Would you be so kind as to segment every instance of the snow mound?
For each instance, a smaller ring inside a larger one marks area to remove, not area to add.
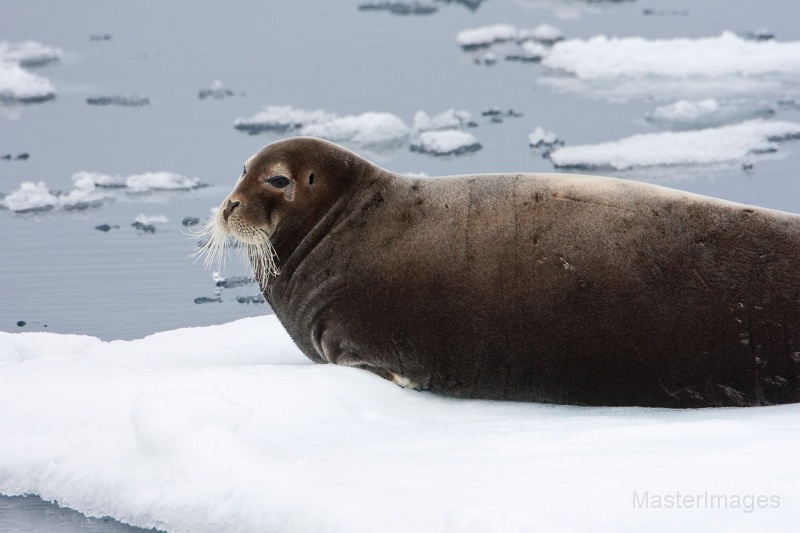
[[[55,88],[49,80],[41,76],[32,73],[22,68],[18,63],[0,61],[0,102],[11,103],[17,102],[22,103],[34,103],[46,101],[55,98],[56,92]]]
[[[380,147],[401,144],[407,140],[410,130],[403,120],[393,114],[384,112],[368,112],[358,115],[339,116],[320,110],[309,111],[288,106],[268,106],[264,110],[249,118],[239,118],[234,123],[234,128],[253,134],[264,132],[282,133],[294,133],[322,138],[336,142],[348,142],[367,147]]]
[[[669,105],[658,107],[645,115],[645,119],[652,124],[662,129],[673,130],[679,130],[700,129],[720,126],[756,118],[767,118],[775,114],[775,109],[771,106],[763,103],[748,101],[720,101],[714,98],[697,101],[680,100]]]
[[[587,39],[571,39],[557,42],[542,60],[542,64],[551,70],[550,75],[541,78],[541,82],[556,89],[599,97],[624,100],[629,98],[712,95],[731,95],[770,90],[795,89],[800,80],[800,41],[749,41],[726,30],[720,36],[699,38],[650,39],[639,37],[618,38],[600,35]]]
[[[519,29],[516,38],[519,41],[537,41],[541,43],[550,45],[556,42],[564,39],[563,34],[559,28],[545,23],[543,23],[532,29]]]
[[[413,127],[417,132],[464,128],[473,125],[471,114],[467,111],[452,108],[432,117],[422,109],[415,113],[413,121]]]
[[[27,181],[21,183],[19,188],[6,196],[0,200],[0,204],[7,209],[20,213],[52,210],[59,202],[58,197],[51,192],[45,183],[41,181],[36,183]]]
[[[461,155],[479,150],[483,147],[477,140],[475,136],[469,133],[457,130],[443,130],[441,131],[425,131],[421,133],[416,140],[411,143],[410,150],[414,152],[424,153],[436,156],[452,156]]]
[[[37,67],[60,61],[63,56],[63,49],[47,46],[32,40],[17,43],[10,43],[6,41],[0,42],[0,62],[9,62],[16,63],[23,67]]]
[[[720,163],[733,160],[739,160],[753,154],[776,151],[778,141],[800,138],[800,124],[789,122],[754,120],[738,124],[693,131],[652,133],[636,135],[616,141],[595,144],[563,147],[552,152],[549,157],[557,167],[589,169],[611,169],[622,170],[637,167],[668,165],[698,165]]]
[[[449,399],[429,393],[402,389],[368,372],[331,365],[313,365],[301,355],[273,315],[218,326],[168,331],[134,341],[104,342],[92,337],[46,333],[0,334],[0,494],[37,494],[93,516],[109,516],[138,526],[197,533],[228,531],[395,533],[581,531],[591,522],[593,531],[624,533],[651,531],[656,523],[665,531],[784,531],[796,519],[800,485],[791,471],[800,441],[800,405],[731,409],[676,410],[632,408],[596,408]],[[664,508],[665,495],[674,500]]]

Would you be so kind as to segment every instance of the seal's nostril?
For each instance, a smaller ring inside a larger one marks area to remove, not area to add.
[[[240,201],[234,201],[228,200],[226,205],[223,211],[223,217],[226,222],[235,208],[240,205]]]

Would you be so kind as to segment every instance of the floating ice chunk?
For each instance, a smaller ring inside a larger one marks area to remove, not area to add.
[[[636,1],[634,0],[516,0],[516,4],[528,9],[547,9],[553,12],[558,18],[565,19],[571,19],[578,18],[584,13],[594,13],[599,12],[601,8],[605,8],[619,4]]]
[[[551,44],[564,39],[563,34],[559,28],[545,23],[543,23],[532,29],[522,29],[518,30],[516,39],[519,41],[537,41],[544,44]]]
[[[480,150],[482,146],[472,134],[457,130],[444,130],[442,131],[428,131],[420,133],[418,139],[410,144],[410,150],[414,152],[426,153],[432,155],[438,156],[459,155]]]
[[[497,24],[460,31],[457,35],[456,39],[459,45],[466,49],[472,49],[482,47],[486,47],[499,42],[511,41],[517,39],[517,29],[513,26],[505,24]]]
[[[111,96],[91,97],[86,99],[87,104],[99,106],[113,105],[125,107],[138,107],[151,104],[149,98],[144,96],[132,94],[133,95],[117,95]]]
[[[135,192],[139,192],[161,190],[187,190],[199,188],[203,186],[199,178],[195,177],[189,177],[170,172],[160,171],[162,172],[150,172],[128,176],[124,181],[125,186],[130,190]]]
[[[421,4],[417,2],[398,2],[400,1],[390,2],[387,1],[383,2],[376,2],[359,4],[358,9],[361,11],[387,11],[392,14],[397,15],[425,15],[432,14],[438,11],[438,7],[433,5]]]
[[[47,101],[55,98],[56,93],[55,88],[49,80],[41,76],[29,72],[13,62],[5,62],[0,60],[0,102],[9,102],[32,103]]]
[[[474,125],[471,115],[468,111],[451,108],[432,117],[422,110],[418,111],[414,116],[413,126],[416,131],[426,131],[450,129],[455,129]]]
[[[19,188],[6,196],[0,200],[0,205],[12,211],[19,213],[52,210],[59,202],[58,197],[50,191],[45,183],[41,181],[36,183],[28,181],[21,183]]]
[[[601,35],[586,39],[571,39],[557,42],[542,60],[542,64],[550,69],[552,75],[542,78],[541,82],[561,90],[618,99],[648,96],[698,95],[711,93],[725,95],[747,93],[757,90],[791,88],[800,83],[800,41],[783,42],[773,41],[750,41],[727,31],[716,37],[661,39],[652,40],[639,37],[618,38]]]
[[[662,129],[675,130],[700,129],[734,123],[756,118],[768,118],[776,113],[772,106],[762,103],[750,101],[719,101],[715,99],[707,99],[699,101],[680,100],[669,105],[658,107],[645,115],[645,119],[652,124]]]
[[[534,131],[528,135],[528,139],[530,147],[535,148],[547,148],[562,144],[564,142],[553,132],[544,130],[542,127],[537,126]]]
[[[336,115],[328,113],[320,109],[309,111],[288,106],[267,106],[264,110],[248,118],[235,119],[234,128],[254,134],[264,132],[284,133],[295,130],[307,125],[328,122],[336,118]]]
[[[520,51],[506,55],[506,60],[512,61],[533,62],[539,62],[548,52],[548,48],[544,45],[540,43],[532,41],[525,41],[520,44]]]
[[[0,42],[0,62],[9,62],[16,63],[23,67],[37,67],[60,61],[63,56],[63,49],[47,46],[32,40],[28,40],[20,43],[10,43],[6,41]]]
[[[134,220],[142,224],[167,223],[169,222],[169,218],[164,215],[155,215],[149,216],[142,213],[138,215]]]
[[[383,112],[369,112],[359,115],[351,115],[334,118],[324,122],[304,125],[301,129],[301,134],[318,137],[337,142],[349,142],[368,147],[373,146],[384,146],[404,143],[408,138],[410,131],[405,122],[394,114]]]
[[[615,141],[589,145],[570,146],[557,149],[550,154],[550,159],[556,166],[589,169],[613,169],[622,170],[642,166],[711,164],[742,159],[751,154],[775,151],[779,141],[800,138],[800,124],[789,122],[754,120],[739,124],[693,131],[641,134]]]
[[[95,181],[89,173],[74,174],[72,178],[73,184],[73,188],[69,193],[65,194],[59,195],[58,199],[61,206],[68,210],[77,210],[86,209],[99,206],[108,197],[108,193],[104,191],[98,191]]]
[[[209,89],[200,90],[198,95],[200,99],[212,98],[217,99],[223,99],[227,97],[235,95],[234,91],[225,87],[220,80],[214,80]]]

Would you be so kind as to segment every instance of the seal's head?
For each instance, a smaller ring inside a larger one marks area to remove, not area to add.
[[[290,252],[351,184],[357,175],[356,169],[364,164],[369,164],[351,152],[334,144],[320,139],[300,137],[276,142],[266,146],[246,161],[242,173],[233,190],[222,202],[216,213],[198,232],[201,239],[199,254],[205,256],[206,265],[223,262],[226,249],[238,241],[242,257],[253,269],[255,277],[264,288],[270,275],[277,275],[276,249]]]

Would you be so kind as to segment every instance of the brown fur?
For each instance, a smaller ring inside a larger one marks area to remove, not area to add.
[[[414,179],[390,173],[329,142],[299,137],[269,145],[248,162],[247,173],[228,198],[242,202],[233,212],[241,223],[265,228],[275,249],[280,275],[269,276],[262,288],[272,308],[302,351],[312,360],[367,368],[389,379],[406,378],[419,387],[457,397],[581,404],[683,407],[759,405],[800,401],[800,216],[724,202],[634,182],[604,178],[550,174],[513,174]],[[278,167],[291,179],[290,192],[263,183]]]

